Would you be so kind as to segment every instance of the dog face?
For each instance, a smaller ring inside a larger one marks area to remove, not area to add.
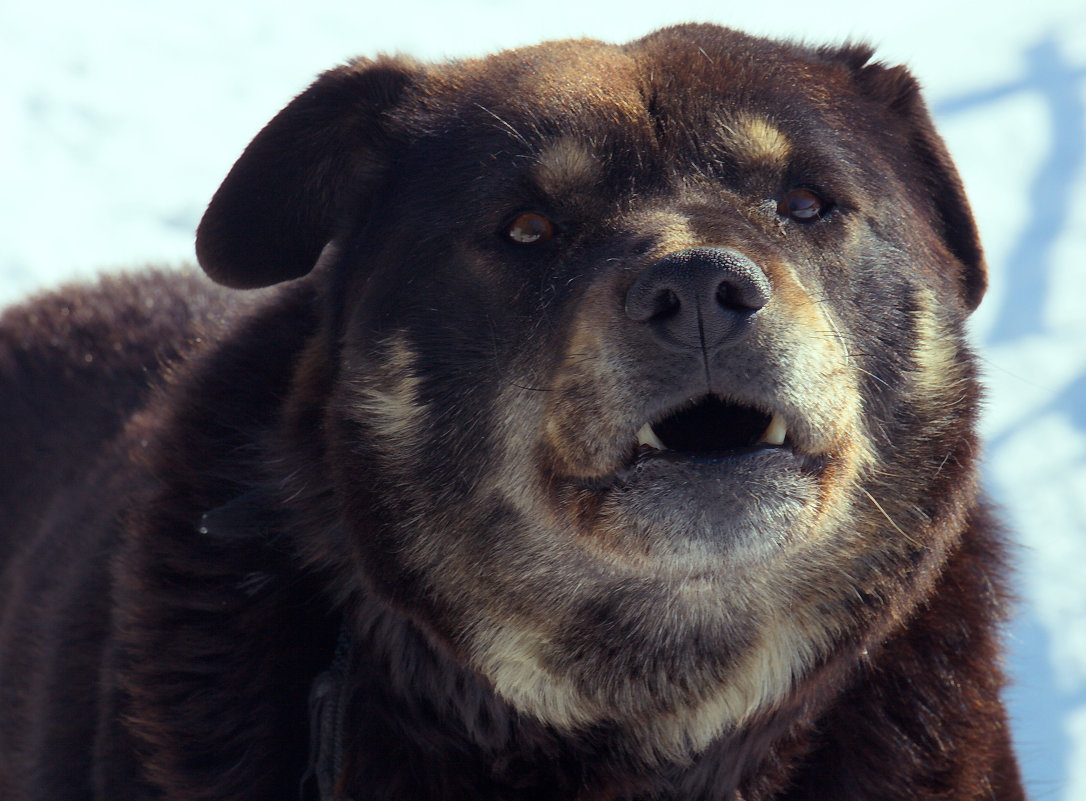
[[[665,30],[624,47],[588,42],[553,43],[475,61],[429,66],[398,60],[359,62],[326,74],[268,125],[235,166],[201,223],[197,251],[209,275],[232,286],[259,286],[306,274],[323,286],[326,323],[308,358],[325,380],[312,403],[324,422],[323,456],[353,549],[340,555],[344,573],[361,591],[378,594],[520,710],[560,730],[619,727],[645,760],[683,759],[729,729],[771,711],[833,659],[875,646],[925,596],[975,491],[972,423],[977,391],[960,327],[984,289],[984,266],[960,183],[906,72],[868,63],[866,50],[811,51],[703,25]]]

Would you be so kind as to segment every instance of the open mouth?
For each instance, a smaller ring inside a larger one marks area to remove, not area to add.
[[[635,455],[636,460],[662,455],[672,458],[719,459],[753,449],[781,447],[786,444],[788,433],[784,419],[778,414],[771,414],[752,407],[734,403],[712,396],[707,396],[686,407],[673,411],[658,421],[644,424],[637,434],[637,447]]]

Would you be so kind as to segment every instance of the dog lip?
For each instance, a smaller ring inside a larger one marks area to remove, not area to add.
[[[713,474],[750,478],[750,469],[760,473],[764,470],[781,471],[794,475],[802,474],[812,477],[822,474],[831,458],[805,453],[790,443],[775,445],[758,443],[725,450],[690,453],[639,447],[627,462],[611,473],[593,478],[581,478],[576,482],[582,489],[594,492],[607,492],[641,483],[649,474],[657,480],[670,476],[678,481],[689,481],[691,469],[705,477]]]
[[[699,467],[706,469],[718,468],[725,470],[744,461],[761,456],[775,458],[777,464],[790,463],[800,472],[811,474],[820,473],[826,463],[826,459],[809,455],[788,444],[782,446],[763,443],[717,451],[709,451],[690,454],[672,451],[640,448],[631,461],[615,473],[611,478],[621,483],[630,480],[638,470],[649,465],[666,463],[674,466]]]
[[[762,443],[757,443],[750,445],[713,451],[709,450],[700,452],[690,453],[679,452],[666,449],[658,449],[639,447],[634,459],[634,463],[642,462],[651,459],[659,459],[673,462],[696,463],[708,464],[763,451],[784,450],[796,450],[785,446]]]

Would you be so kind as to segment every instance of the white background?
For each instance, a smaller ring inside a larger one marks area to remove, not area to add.
[[[673,21],[715,21],[757,33],[824,43],[860,38],[876,45],[882,60],[908,63],[920,79],[972,197],[992,268],[991,290],[973,322],[991,390],[984,431],[988,442],[986,481],[1021,542],[1019,588],[1024,604],[1010,632],[1010,666],[1017,683],[1009,695],[1019,749],[1033,799],[1086,800],[1086,17],[1083,0],[972,4],[925,0],[894,4],[862,0],[762,3],[629,0],[620,4],[475,0],[429,2],[193,0],[182,5],[118,0],[79,3],[0,0],[0,304],[35,289],[103,269],[191,259],[192,231],[213,191],[250,137],[318,72],[354,55],[398,51],[429,59],[479,54],[543,39],[585,35],[621,42]]]

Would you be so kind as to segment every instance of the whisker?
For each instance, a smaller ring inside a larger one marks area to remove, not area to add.
[[[897,525],[875,498],[865,488],[859,487],[862,491],[897,532],[908,542],[913,545],[920,545],[914,538],[909,536],[901,527]]]
[[[551,392],[556,391],[551,387],[538,387],[525,385],[512,381],[507,381],[509,385],[522,390],[533,392]]]
[[[837,335],[844,350],[844,355],[845,363],[848,364],[852,362],[849,350],[849,344],[848,342],[839,329],[832,316],[827,313],[824,316],[828,323]]]
[[[871,377],[871,378],[889,388],[889,383],[877,375],[863,368],[854,365],[857,370]]]
[[[475,103],[476,106],[494,118],[501,126],[507,130],[519,141],[527,146],[533,153],[535,149],[531,142],[526,138],[514,127],[508,122],[492,111],[479,103]]]

